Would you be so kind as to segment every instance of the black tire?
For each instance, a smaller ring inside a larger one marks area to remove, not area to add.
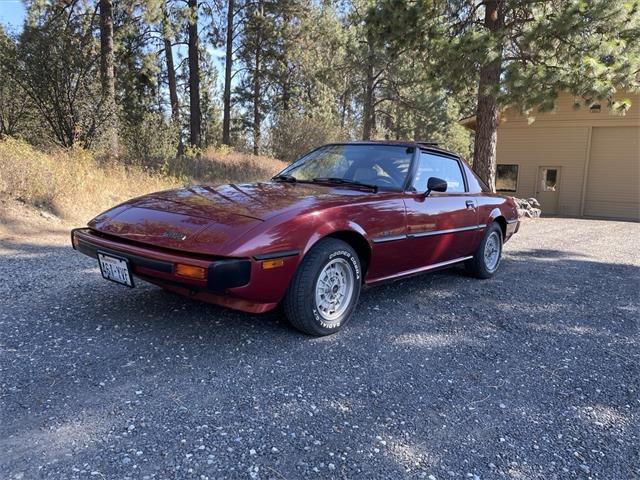
[[[329,335],[338,332],[349,320],[357,303],[361,287],[361,268],[358,256],[350,245],[340,240],[332,238],[326,238],[321,240],[305,255],[293,277],[283,301],[283,305],[286,317],[295,328],[310,335],[321,336]],[[352,277],[345,269],[346,276],[352,279],[353,288],[350,294],[344,297],[350,297],[344,304],[343,310],[336,318],[326,319],[316,302],[316,287],[323,269],[332,262],[339,265],[341,269],[350,268]]]
[[[502,228],[494,221],[486,230],[482,239],[472,259],[466,261],[465,266],[468,272],[475,277],[482,279],[486,279],[490,278],[495,274],[499,267],[502,255],[503,239]],[[487,265],[487,260],[485,257],[485,250],[490,239],[496,241],[499,249],[497,261],[494,265]]]

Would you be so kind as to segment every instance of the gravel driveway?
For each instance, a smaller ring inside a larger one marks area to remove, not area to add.
[[[279,312],[253,316],[183,299],[146,285],[130,290],[102,280],[95,262],[70,250],[67,235],[45,239],[11,237],[0,240],[0,479],[9,478],[160,478],[385,478],[519,478],[536,479],[577,478],[628,479],[640,477],[638,320],[640,316],[640,224],[564,219],[527,221],[517,236],[505,246],[505,257],[497,278],[483,282],[468,277],[458,268],[366,290],[352,322],[342,333],[326,338],[308,338],[289,328]]]

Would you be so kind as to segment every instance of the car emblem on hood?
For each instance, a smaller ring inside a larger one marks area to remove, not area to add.
[[[184,240],[186,239],[186,235],[182,233],[174,231],[167,230],[162,233],[162,236],[165,237],[177,240]]]

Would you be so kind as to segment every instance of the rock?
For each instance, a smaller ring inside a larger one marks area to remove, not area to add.
[[[541,206],[537,199],[533,198],[528,198],[527,201],[533,208],[540,208]]]
[[[40,210],[40,216],[48,220],[59,220],[58,217],[51,213],[46,211],[47,210]]]
[[[541,213],[541,206],[539,202],[534,198],[524,199],[513,197],[511,197],[517,205],[518,216],[521,217],[532,218],[536,218],[540,217]]]

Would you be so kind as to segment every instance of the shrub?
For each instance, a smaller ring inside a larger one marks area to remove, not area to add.
[[[175,176],[187,178],[193,182],[222,183],[226,182],[235,183],[241,183],[259,180],[266,180],[285,167],[286,163],[269,156],[258,156],[237,152],[227,147],[209,148],[201,152],[190,154],[188,150],[185,155],[179,158],[171,160],[168,164],[168,173]]]
[[[313,118],[301,115],[295,112],[291,112],[278,117],[271,132],[271,148],[275,156],[289,163],[312,149],[326,143],[343,140],[346,136],[344,132],[331,121],[321,118]]]
[[[110,162],[98,162],[89,151],[80,148],[66,149],[58,148],[47,153],[37,150],[23,141],[8,138],[0,142],[0,190],[28,204],[48,210],[61,217],[76,220],[86,220],[103,210],[134,196],[179,185],[178,179],[152,173],[143,168]]]
[[[148,166],[159,169],[176,155],[178,147],[178,128],[168,123],[160,113],[151,112],[145,114],[141,123],[130,123],[123,125],[120,131],[120,135],[122,146],[122,157],[129,163]]]

